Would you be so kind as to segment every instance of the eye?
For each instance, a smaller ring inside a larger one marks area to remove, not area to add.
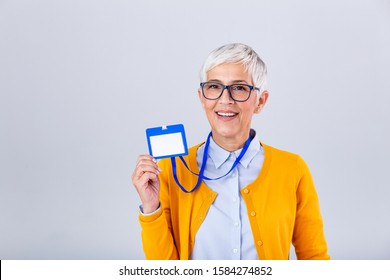
[[[217,90],[218,88],[218,90],[222,88],[220,84],[216,83],[207,83],[206,85],[206,89],[215,90]]]
[[[246,85],[232,85],[231,87],[233,91],[246,92],[250,91],[249,90],[249,87]]]

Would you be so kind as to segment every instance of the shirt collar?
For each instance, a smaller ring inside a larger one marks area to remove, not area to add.
[[[233,152],[226,151],[214,142],[213,138],[211,136],[209,148],[208,155],[214,163],[217,169],[226,162],[231,155],[236,159],[239,155],[242,149],[237,150]],[[241,160],[240,163],[243,167],[247,168],[250,163],[258,152],[264,152],[261,146],[255,130],[251,129],[250,133],[253,138],[245,154]]]

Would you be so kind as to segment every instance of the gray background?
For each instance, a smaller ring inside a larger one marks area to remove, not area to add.
[[[389,147],[390,41],[390,0],[274,1],[196,1],[62,0],[0,0],[0,259],[144,259],[137,218],[139,199],[131,183],[131,174],[138,154],[147,152],[144,128],[165,124],[184,123],[190,146],[206,138],[209,126],[197,97],[198,72],[207,54],[220,45],[232,42],[241,42],[251,45],[268,64],[270,97],[262,114],[254,116],[253,125],[264,143],[300,154],[311,168],[319,194],[330,254],[335,259],[390,259]]]

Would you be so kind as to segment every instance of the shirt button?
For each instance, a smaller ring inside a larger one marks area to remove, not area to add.
[[[238,227],[239,225],[238,221],[237,223],[236,221],[234,224],[235,227]]]
[[[231,176],[234,177],[236,176],[236,173],[233,172]]]
[[[253,217],[256,216],[256,212],[254,211],[253,211],[249,214]]]
[[[250,193],[249,192],[249,190],[247,189],[245,189],[242,191],[246,194]]]
[[[233,253],[237,253],[238,252],[238,248],[237,250],[236,248],[232,250]]]
[[[235,198],[232,199],[233,202],[237,202],[237,199]]]
[[[257,245],[260,246],[264,245],[263,244],[263,243],[260,239],[258,242],[257,240]]]

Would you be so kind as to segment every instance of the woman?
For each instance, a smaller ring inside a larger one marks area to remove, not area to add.
[[[211,132],[206,142],[190,148],[185,160],[192,173],[186,169],[185,165],[178,163],[174,169],[169,159],[164,159],[157,163],[155,159],[149,155],[139,155],[132,179],[142,203],[139,218],[142,229],[142,238],[146,259],[288,259],[292,242],[298,259],[329,259],[317,194],[308,168],[303,160],[297,155],[276,149],[260,142],[255,131],[251,127],[252,116],[261,111],[267,100],[269,93],[265,90],[266,66],[254,50],[244,44],[228,44],[217,49],[210,53],[205,62],[201,71],[201,82],[198,95],[211,127]],[[199,175],[202,180],[197,185]]]

